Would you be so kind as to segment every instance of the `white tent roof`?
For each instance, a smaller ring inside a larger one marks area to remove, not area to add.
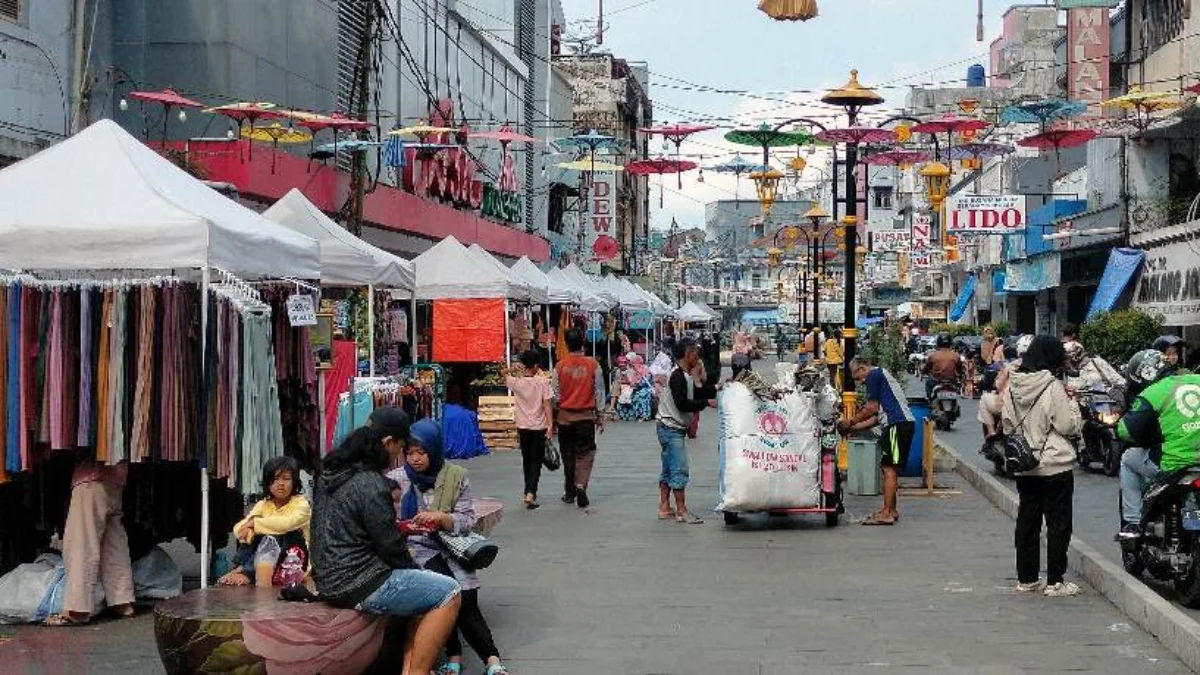
[[[648,310],[652,307],[649,300],[629,287],[612,274],[594,279],[600,287],[608,290],[616,296],[622,308],[628,311]]]
[[[712,312],[705,307],[702,303],[697,303],[694,301],[690,301],[675,311],[676,318],[685,322],[709,322],[716,319]]]
[[[650,302],[650,307],[656,315],[663,316],[671,316],[674,310],[657,296],[646,289],[626,279],[622,279],[621,281]]]
[[[416,282],[412,263],[366,242],[352,234],[328,217],[297,189],[294,188],[262,214],[266,218],[317,240],[320,244],[321,280],[323,285],[336,286],[375,285],[411,291]]]
[[[614,306],[615,302],[606,299],[588,282],[586,286],[581,280],[567,273],[564,268],[553,268],[546,275],[553,281],[572,289],[579,299],[579,308],[586,312],[604,312]]]
[[[541,271],[528,257],[522,256],[510,269],[513,274],[537,286],[547,288],[547,302],[553,304],[578,304],[580,294],[574,288],[558,277],[552,277]]]
[[[591,295],[597,297],[606,303],[607,308],[611,308],[619,304],[619,299],[616,294],[598,284],[575,264],[572,263],[566,267],[561,269],[561,273],[569,279],[578,287],[585,290]]]
[[[531,284],[525,279],[518,275],[513,273],[511,269],[504,265],[487,251],[477,244],[471,244],[467,249],[468,253],[482,265],[486,265],[497,270],[509,279],[515,293],[506,297],[510,299],[540,303],[547,301],[547,293],[545,288],[539,288]]]
[[[15,269],[154,269],[215,267],[246,276],[286,276],[317,280],[320,274],[319,247],[314,240],[268,220],[212,190],[133,137],[111,120],[100,120],[78,134],[0,172],[0,267]]]
[[[448,236],[413,260],[416,274],[417,298],[423,300],[487,298],[511,298],[526,290],[515,285],[510,277],[490,265],[483,264],[452,236]]]

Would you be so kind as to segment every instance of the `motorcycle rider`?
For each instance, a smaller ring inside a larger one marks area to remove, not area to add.
[[[1153,343],[1152,348],[1164,354],[1170,373],[1174,375],[1191,374],[1190,370],[1185,367],[1187,350],[1187,345],[1182,338],[1174,335],[1163,335]]]
[[[1063,344],[1067,357],[1067,387],[1076,391],[1101,391],[1109,393],[1115,399],[1123,402],[1125,398],[1126,379],[1102,357],[1089,355],[1078,341],[1068,341]]]
[[[927,375],[925,385],[927,399],[932,399],[935,387],[940,384],[957,382],[963,374],[963,369],[960,356],[953,348],[953,341],[949,333],[938,333],[936,340],[936,350],[930,354],[922,368],[922,374]]]
[[[1136,353],[1125,369],[1131,391],[1137,390],[1136,397],[1117,428],[1118,438],[1138,447],[1131,447],[1122,454],[1120,473],[1122,527],[1117,539],[1136,539],[1140,537],[1140,525],[1144,491],[1147,485],[1162,473],[1168,474],[1200,463],[1200,424],[1192,420],[1200,414],[1200,375],[1174,375],[1163,352],[1151,349]]]

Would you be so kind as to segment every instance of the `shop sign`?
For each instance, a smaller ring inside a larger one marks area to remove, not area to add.
[[[296,294],[288,297],[286,303],[290,325],[294,327],[313,326],[317,324],[316,312],[312,296],[304,294]]]
[[[615,174],[594,173],[586,195],[588,213],[586,222],[592,262],[603,263],[618,258],[619,246],[616,239],[617,231],[617,179]]]
[[[1068,61],[1067,86],[1069,99],[1089,104],[1089,114],[1101,116],[1100,104],[1109,90],[1110,48],[1110,26],[1108,9],[1096,2],[1080,3],[1076,2],[1073,9],[1067,9],[1067,35]]]
[[[914,212],[912,220],[910,237],[912,249],[917,250],[922,250],[928,248],[932,239],[932,218],[931,214],[924,212]]]
[[[896,251],[903,248],[908,248],[910,241],[910,233],[903,230],[873,230],[871,233],[872,250],[876,252],[887,252]]]
[[[484,183],[481,210],[483,216],[513,224],[523,223],[524,202],[516,176],[514,157],[510,148],[505,146],[499,184],[495,185]]]
[[[1151,314],[1161,315],[1166,325],[1175,326],[1200,325],[1200,246],[1186,241],[1152,248],[1147,251],[1142,273],[1132,303]]]
[[[996,195],[992,196],[964,195],[949,197],[946,202],[947,232],[967,232],[975,234],[1006,234],[1026,230],[1026,195]]]
[[[1053,288],[1061,285],[1061,276],[1060,255],[1057,251],[1020,261],[1006,263],[1005,292],[1023,293],[1031,293]]]

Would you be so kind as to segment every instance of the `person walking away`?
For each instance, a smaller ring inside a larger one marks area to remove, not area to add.
[[[851,361],[850,372],[855,381],[865,385],[867,401],[851,420],[843,420],[839,425],[843,436],[880,425],[882,432],[878,442],[883,478],[883,507],[863,521],[864,526],[892,526],[900,516],[897,502],[899,472],[907,463],[915,431],[915,419],[907,404],[903,388],[894,375],[861,356]]]
[[[1022,358],[1020,368],[1011,374],[1007,394],[1002,401],[1002,423],[1005,434],[1022,434],[1039,459],[1038,466],[1031,471],[1015,475],[1019,501],[1015,535],[1016,562],[1019,592],[1043,592],[1048,597],[1077,595],[1080,591],[1078,585],[1064,580],[1067,564],[1067,551],[1072,532],[1073,469],[1076,459],[1074,439],[1082,432],[1082,418],[1078,404],[1071,398],[1058,376],[1065,366],[1066,354],[1061,341],[1051,336],[1042,335],[1034,338]],[[1045,520],[1047,549],[1046,582],[1039,581],[1041,528]]]
[[[659,519],[666,520],[674,516],[678,523],[702,524],[703,520],[691,513],[687,508],[685,491],[689,481],[690,469],[685,437],[695,414],[708,407],[715,407],[716,390],[694,376],[695,367],[699,360],[699,348],[693,339],[685,338],[675,345],[676,366],[659,401],[657,434],[661,449],[661,471],[659,479]],[[671,509],[670,499],[674,493],[675,509]],[[739,358],[749,359],[748,355],[738,354]]]
[[[521,451],[524,483],[524,495],[523,502],[526,508],[531,510],[540,507],[537,496],[547,444],[553,436],[552,413],[553,392],[549,379],[541,375],[540,368],[540,354],[531,350],[521,354],[522,376],[506,375],[506,385],[513,394],[516,405],[516,418]]]
[[[445,648],[447,660],[438,675],[457,675],[461,673],[463,648],[459,636],[460,632],[486,666],[485,675],[506,675],[507,671],[502,662],[491,631],[481,611],[478,600],[480,584],[478,575],[444,554],[434,533],[440,531],[461,535],[470,534],[477,522],[466,468],[446,462],[439,425],[431,420],[422,420],[412,425],[403,468],[391,471],[386,475],[397,484],[401,493],[398,521],[411,523],[420,528],[433,528],[427,533],[415,533],[406,538],[411,555],[422,568],[454,579],[461,588],[461,606],[456,623],[447,640]]]
[[[577,504],[581,508],[586,508],[590,502],[587,493],[596,453],[596,433],[603,433],[604,423],[600,408],[604,400],[604,382],[600,367],[596,360],[584,354],[584,333],[577,329],[570,329],[565,336],[569,354],[555,366],[555,376],[558,404],[556,420],[564,475],[564,502]]]
[[[922,368],[923,374],[927,375],[925,383],[926,398],[932,401],[934,388],[938,385],[957,382],[963,375],[960,355],[953,348],[953,341],[949,333],[940,333],[937,337],[935,352],[931,353]]]
[[[841,329],[836,329],[832,336],[826,339],[824,343],[824,357],[825,363],[829,371],[830,384],[840,390],[841,384],[841,379],[840,375],[844,364],[844,349],[842,341],[843,335]]]
[[[127,478],[128,464],[105,465],[88,458],[79,462],[72,475],[71,497],[63,538],[63,555],[66,579],[66,586],[62,613],[48,617],[44,623],[48,626],[67,626],[87,624],[94,614],[94,588],[98,579],[104,591],[105,602],[120,618],[134,617],[134,586],[128,540],[122,521],[122,494]]]
[[[262,488],[266,497],[255,504],[245,518],[234,525],[233,534],[238,543],[231,570],[217,581],[219,585],[244,586],[253,583],[258,586],[280,586],[289,585],[283,577],[283,564],[289,554],[294,553],[299,559],[301,566],[307,570],[311,540],[310,524],[311,508],[306,497],[302,493],[299,464],[294,458],[282,456],[269,459],[263,467]],[[269,569],[264,566],[262,575],[258,570],[260,561],[271,564]]]
[[[392,494],[393,481],[383,476],[392,459],[402,456],[410,433],[408,416],[396,407],[376,408],[365,426],[355,430],[325,459],[315,488],[312,523],[312,566],[315,585],[323,600],[331,605],[377,615],[412,617],[410,638],[405,653],[403,672],[409,675],[429,675],[455,623],[461,603],[459,584],[451,578],[419,568],[410,554],[403,534],[397,529]]]

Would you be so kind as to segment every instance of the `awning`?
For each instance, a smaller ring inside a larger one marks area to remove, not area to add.
[[[1117,248],[1112,250],[1104,272],[1087,314],[1087,321],[1092,320],[1097,314],[1112,310],[1138,271],[1145,257],[1145,252],[1139,249]]]
[[[965,313],[974,293],[976,285],[976,274],[970,273],[958,297],[949,313],[949,320],[953,322],[959,321]]]
[[[778,314],[778,310],[774,309],[756,309],[754,310],[748,310],[743,313],[741,319],[742,323],[754,326],[771,326],[779,323]]]
[[[1061,282],[1060,269],[1060,255],[1057,251],[1040,255],[1025,260],[1009,262],[1006,266],[1006,274],[1004,290],[1008,293],[1034,293],[1059,286]]]

